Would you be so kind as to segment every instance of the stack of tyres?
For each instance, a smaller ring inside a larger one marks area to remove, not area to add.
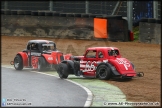
[[[153,44],[161,44],[161,21],[160,19],[150,18],[142,18],[139,23],[139,41],[141,42]]]

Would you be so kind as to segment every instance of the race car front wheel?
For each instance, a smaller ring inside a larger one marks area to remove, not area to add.
[[[68,72],[68,68],[67,64],[63,63],[60,63],[58,67],[57,73],[58,73],[60,78],[62,79],[63,78],[67,78],[69,73]]]
[[[97,74],[99,79],[102,80],[109,80],[111,78],[111,74],[110,69],[108,66],[104,65],[100,65],[97,70]]]
[[[22,70],[23,68],[23,61],[21,56],[20,55],[16,55],[16,57],[14,59],[14,66],[16,70]]]

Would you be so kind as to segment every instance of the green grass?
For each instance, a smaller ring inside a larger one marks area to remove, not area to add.
[[[135,27],[133,27],[134,39],[134,41],[138,41],[139,39],[139,26]]]

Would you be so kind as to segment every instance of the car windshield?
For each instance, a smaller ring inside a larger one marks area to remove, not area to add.
[[[54,50],[54,44],[50,43],[48,44],[42,44],[42,51]]]

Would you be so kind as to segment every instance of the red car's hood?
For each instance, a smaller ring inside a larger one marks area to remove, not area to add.
[[[134,70],[132,65],[130,61],[125,58],[116,58],[114,59],[110,59],[109,62],[115,66],[117,70],[120,74],[134,73],[136,73],[135,70]]]

